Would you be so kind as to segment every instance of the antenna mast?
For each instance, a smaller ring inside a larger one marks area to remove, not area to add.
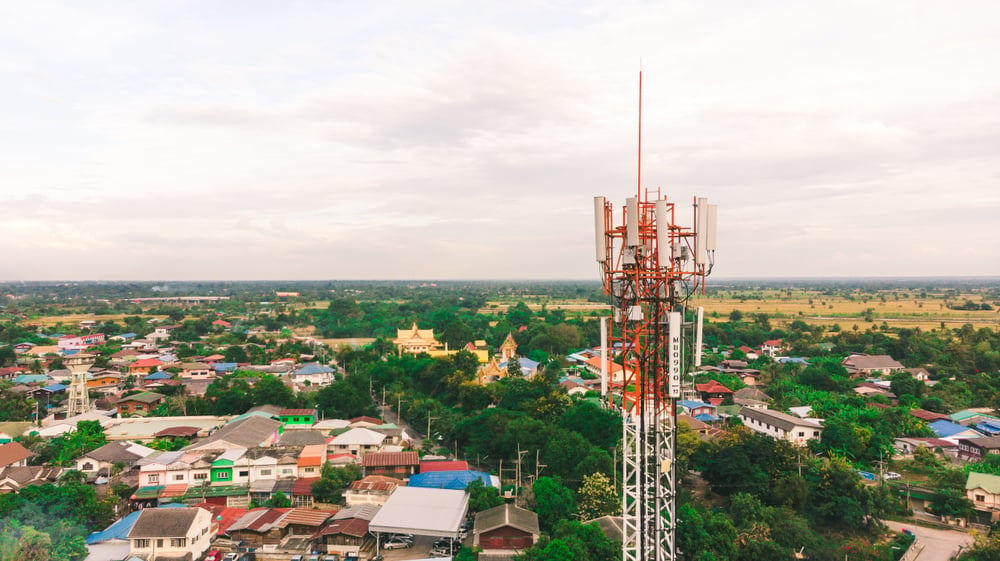
[[[715,251],[715,205],[709,205],[706,198],[695,199],[692,228],[679,225],[675,219],[675,204],[641,187],[641,117],[642,73],[639,79],[639,136],[638,187],[636,197],[627,198],[618,223],[613,205],[601,196],[595,197],[596,258],[601,268],[605,293],[613,298],[613,315],[608,343],[617,368],[610,369],[608,405],[619,409],[623,417],[623,447],[622,470],[623,502],[623,561],[676,561],[676,401],[681,395],[684,307],[691,294],[704,288],[704,278],[710,273]]]

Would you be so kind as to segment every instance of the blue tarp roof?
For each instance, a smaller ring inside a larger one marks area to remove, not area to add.
[[[327,366],[323,366],[315,363],[311,363],[305,365],[292,373],[295,375],[308,375],[315,374],[332,373],[333,369]]]
[[[172,374],[165,372],[161,371],[157,371],[144,377],[144,380],[159,380],[170,379],[172,378]]]
[[[238,365],[237,363],[213,363],[212,368],[217,372],[224,372],[235,371]]]
[[[57,383],[44,387],[43,390],[52,392],[65,391],[68,387],[68,385]]]
[[[442,471],[417,474],[410,477],[408,485],[412,487],[431,488],[457,490],[465,490],[469,483],[478,479],[482,481],[487,486],[492,486],[490,476],[486,473],[468,470],[461,471]]]
[[[708,423],[709,422],[714,422],[719,420],[719,416],[708,414],[700,414],[693,417],[699,421]]]
[[[975,430],[962,425],[949,421],[941,419],[930,423],[929,426],[934,433],[940,438],[945,438],[967,430]]]
[[[95,544],[114,539],[127,539],[127,535],[134,525],[142,510],[137,510],[111,524],[109,527],[102,531],[92,533],[86,537],[85,541],[87,545]],[[186,507],[186,505],[169,503],[157,508],[177,508]]]

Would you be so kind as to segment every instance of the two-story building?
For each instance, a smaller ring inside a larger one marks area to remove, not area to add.
[[[966,496],[972,503],[974,509],[980,513],[983,519],[988,518],[988,523],[996,523],[1000,518],[1000,476],[975,472],[969,472],[966,484]],[[979,520],[985,523],[987,520]]]
[[[739,417],[745,426],[756,432],[764,434],[776,439],[786,440],[798,446],[805,446],[808,440],[813,439],[820,440],[822,432],[822,428],[818,421],[810,419],[805,419],[772,410],[743,407],[739,413]]]
[[[957,438],[958,448],[958,458],[963,461],[970,462],[976,462],[982,460],[987,454],[1000,454],[1000,436],[989,436],[991,437],[961,438]]]

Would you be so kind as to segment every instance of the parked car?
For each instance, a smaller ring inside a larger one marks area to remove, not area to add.
[[[894,472],[886,472],[884,476],[885,480],[893,480],[902,478],[901,474]]]
[[[303,561],[303,556],[301,555],[295,555],[290,558],[290,561]]]
[[[382,549],[390,550],[397,549],[403,549],[412,547],[413,543],[410,541],[402,539],[393,538],[387,541],[382,544]]]
[[[231,553],[226,553],[222,561],[236,561],[240,558],[240,554],[236,552],[229,552]]]
[[[204,561],[220,561],[221,553],[217,550],[210,550],[206,555]]]

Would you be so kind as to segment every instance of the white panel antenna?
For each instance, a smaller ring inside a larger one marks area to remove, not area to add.
[[[607,259],[606,233],[605,214],[605,197],[597,195],[594,199],[595,239],[596,259],[597,263],[604,263]]]
[[[626,198],[626,245],[630,247],[637,247],[639,244],[639,207],[637,197]]]
[[[697,199],[696,208],[695,235],[695,262],[698,266],[707,264],[706,226],[708,221],[708,206],[707,198],[701,197]]]
[[[670,240],[668,205],[666,199],[656,200],[655,207],[655,214],[657,238],[658,266],[662,269],[671,267],[672,253],[671,241]]]

